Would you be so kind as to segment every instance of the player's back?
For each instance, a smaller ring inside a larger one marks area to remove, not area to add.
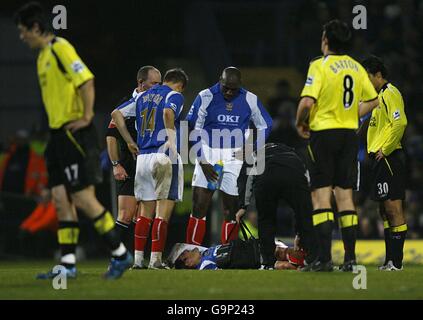
[[[146,153],[157,152],[161,146],[165,143],[166,131],[163,118],[163,111],[172,96],[178,95],[181,96],[181,94],[173,90],[169,87],[165,85],[157,85],[145,92],[138,98],[136,108],[136,123],[138,134],[137,143],[142,153]],[[179,130],[179,121],[178,121],[181,109],[175,110],[175,127],[178,132]]]
[[[307,97],[307,87],[313,88],[311,96],[316,99],[316,104],[312,109],[310,115],[310,128],[314,131],[343,128],[348,129],[358,129],[358,106],[361,101],[366,101],[374,99],[374,90],[369,80],[365,69],[355,60],[347,55],[327,55],[329,56],[319,58],[313,61],[310,66],[309,76],[307,80],[305,89],[302,95]]]

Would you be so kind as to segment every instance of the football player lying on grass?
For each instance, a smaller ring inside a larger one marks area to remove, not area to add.
[[[253,254],[249,257],[239,254],[240,248],[235,246],[232,241],[230,244],[214,246],[209,248],[200,246],[182,243],[175,244],[168,258],[168,264],[176,269],[190,269],[207,270],[230,269],[254,269],[255,264]],[[277,261],[275,262],[274,269],[281,270],[295,270],[304,266],[304,258],[305,254],[303,250],[299,249],[290,248],[281,241],[275,241],[276,245],[275,256]],[[237,261],[237,257],[244,260],[243,262]],[[246,260],[251,260],[251,262],[246,262]],[[237,251],[235,255],[234,251]],[[264,269],[259,267],[257,268]]]

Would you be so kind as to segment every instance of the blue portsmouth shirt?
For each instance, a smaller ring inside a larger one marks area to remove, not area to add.
[[[211,247],[206,250],[202,252],[201,257],[200,263],[197,265],[196,269],[201,270],[217,270],[218,268],[217,263],[216,265],[217,251],[221,246],[219,245],[217,246]]]
[[[256,95],[242,88],[240,89],[239,94],[230,101],[225,100],[220,88],[220,84],[218,83],[213,86],[200,92],[196,98],[186,118],[190,129],[197,131],[197,135],[200,136],[202,131],[208,135],[202,135],[202,142],[213,148],[238,148],[243,146],[247,137],[249,128],[251,128],[251,124],[260,132],[264,133],[264,140],[267,140],[272,127],[272,119]],[[219,132],[224,133],[231,139],[213,139],[212,132]],[[264,145],[264,141],[259,141]]]
[[[136,98],[130,103],[120,110],[123,115],[135,113],[136,117],[137,139],[137,144],[141,154],[157,153],[167,140],[166,135],[166,131],[163,118],[163,113],[164,109],[168,108],[173,110],[175,114],[175,126],[177,137],[177,146],[179,151],[179,119],[183,106],[184,99],[181,93],[174,91],[166,85],[157,85],[143,93]]]

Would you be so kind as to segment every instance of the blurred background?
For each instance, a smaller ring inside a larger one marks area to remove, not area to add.
[[[273,118],[274,125],[270,140],[274,142],[283,142],[297,149],[300,155],[307,142],[297,136],[294,124],[298,98],[303,85],[310,60],[320,55],[321,25],[335,17],[351,24],[353,19],[352,8],[359,4],[366,5],[368,18],[367,30],[355,30],[350,54],[359,61],[370,53],[383,57],[390,72],[389,78],[403,93],[409,122],[403,142],[408,158],[407,198],[405,203],[409,229],[408,238],[423,238],[423,108],[422,53],[423,39],[423,1],[414,0],[330,1],[297,0],[293,1],[146,1],[124,0],[112,3],[101,1],[62,1],[40,1],[48,11],[59,3],[67,8],[67,30],[61,30],[56,34],[67,38],[96,77],[96,113],[95,122],[105,150],[105,133],[111,112],[122,98],[132,92],[136,84],[136,74],[139,66],[151,64],[160,69],[163,75],[168,68],[181,67],[188,73],[190,80],[185,96],[185,113],[199,91],[216,83],[223,68],[232,65],[239,67],[242,72],[244,87],[258,95]],[[45,190],[47,179],[43,154],[48,133],[46,118],[40,96],[35,64],[37,53],[31,51],[21,42],[12,18],[14,11],[27,1],[2,0],[0,4],[0,258],[51,258],[57,250],[55,231],[57,227],[53,208],[49,206]],[[368,199],[368,168],[364,142],[360,153],[362,189],[356,195],[360,220],[360,239],[383,239],[383,226],[378,216],[376,205]],[[191,190],[192,166],[185,166],[185,181],[184,202],[178,205],[171,220],[167,249],[175,242],[184,242],[186,224],[191,210]],[[99,250],[96,235],[90,223],[81,216],[80,257],[102,257],[107,250]],[[116,199],[114,182],[111,178],[109,160],[105,151],[101,160],[104,173],[104,182],[96,188],[101,201],[116,213]],[[293,237],[293,213],[281,202],[278,214],[278,236],[285,238]],[[220,229],[221,209],[216,198],[214,208],[210,213],[206,245],[218,242]],[[253,231],[257,224],[257,217],[253,207],[249,212],[248,219]]]

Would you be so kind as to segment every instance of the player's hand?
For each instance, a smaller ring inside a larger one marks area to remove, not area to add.
[[[377,153],[375,157],[376,160],[379,161],[383,159],[384,157],[385,159],[385,156],[382,151],[381,148]]]
[[[81,118],[77,120],[71,122],[65,126],[65,129],[72,131],[70,132],[75,132],[81,129],[89,126],[91,122],[91,119],[83,118]]]
[[[299,136],[305,139],[309,139],[310,137],[310,131],[309,127],[305,124],[299,124],[296,126]]]
[[[119,164],[113,167],[113,173],[116,180],[122,181],[129,177],[125,169],[122,165]]]
[[[211,164],[207,162],[200,162],[200,165],[205,176],[208,181],[211,181],[216,182],[218,179],[218,175]]]
[[[300,251],[301,249],[300,243],[301,239],[300,239],[299,235],[296,235],[294,241],[294,250],[296,251]]]
[[[132,154],[134,159],[136,159],[136,158],[139,153],[139,149],[137,145],[136,144],[131,142],[132,143],[127,143],[128,148],[131,153]]]
[[[237,223],[240,223],[240,219],[245,215],[246,211],[245,209],[239,209],[237,213],[236,214],[236,219]]]

